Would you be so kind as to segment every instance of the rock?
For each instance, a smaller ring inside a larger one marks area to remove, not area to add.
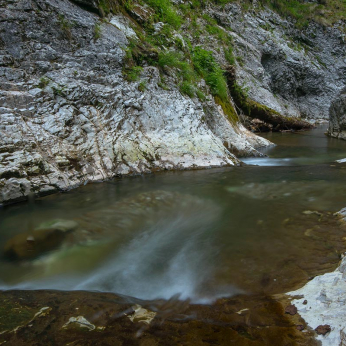
[[[329,107],[336,95],[340,93],[346,82],[345,73],[346,64],[345,55],[345,46],[341,31],[332,26],[326,30],[324,26],[314,21],[310,21],[308,26],[303,30],[295,26],[294,22],[281,17],[276,13],[265,7],[250,11],[243,11],[241,5],[235,2],[229,2],[222,10],[212,5],[208,10],[208,14],[216,19],[220,26],[232,29],[232,34],[234,54],[238,57],[236,64],[237,80],[239,84],[247,88],[249,97],[255,101],[261,103],[283,115],[313,120],[318,119],[329,119]],[[309,48],[298,47],[301,42],[307,42]],[[215,42],[211,42],[208,46],[215,51]],[[205,40],[210,39],[210,34]]]
[[[338,163],[346,163],[346,158],[343,159],[337,160],[335,161]]]
[[[335,98],[330,107],[329,114],[330,115],[329,120],[329,125],[328,134],[333,137],[346,140],[346,88],[344,88],[339,95]],[[346,161],[345,160],[340,160],[336,162],[342,163]]]
[[[88,329],[90,331],[95,330],[95,325],[91,324],[86,318],[82,316],[77,316],[79,317],[70,317],[68,322],[65,323],[62,328],[66,328],[70,326],[71,325],[78,325],[79,327]]]
[[[331,331],[331,327],[328,325],[319,325],[315,330],[318,335],[323,335],[323,336],[330,332]]]
[[[285,308],[285,312],[286,314],[295,315],[297,313],[297,309],[296,306],[291,304],[292,305],[290,305]]]
[[[56,220],[41,225],[41,226],[33,231],[19,234],[8,240],[4,248],[4,256],[9,259],[14,260],[23,260],[32,259],[39,256],[60,246],[65,238],[67,233],[75,229],[79,225],[75,222],[66,220]]]
[[[346,298],[346,291],[345,280],[343,277],[346,264],[346,257],[343,257],[338,269],[333,272],[317,276],[310,281],[302,288],[286,294],[295,297],[300,296],[305,298],[299,298],[292,301],[297,308],[300,315],[311,328],[316,330],[318,337],[323,346],[328,346],[341,345],[343,332],[346,327],[346,315],[345,310]],[[334,326],[332,329],[330,326]]]
[[[76,221],[70,220],[59,219],[55,219],[41,224],[36,228],[37,230],[42,229],[46,229],[50,228],[59,230],[63,232],[73,231],[74,230],[78,227],[78,223]]]
[[[133,322],[140,322],[149,325],[155,317],[156,316],[156,312],[150,311],[144,308],[137,304],[136,305],[132,307],[134,311],[135,312],[127,317]]]
[[[129,11],[132,18],[121,14],[109,15],[110,22],[102,21],[95,13],[100,7],[101,2],[97,0],[42,1],[42,6],[30,1],[35,10],[24,10],[22,6],[12,5],[10,1],[5,1],[0,24],[0,29],[3,33],[2,50],[16,61],[16,65],[0,66],[0,119],[1,129],[0,144],[2,157],[0,163],[0,204],[25,200],[32,190],[38,195],[68,190],[88,182],[101,181],[122,175],[147,173],[160,170],[205,168],[236,165],[240,162],[235,156],[263,155],[256,148],[268,146],[270,142],[253,134],[238,123],[232,124],[210,94],[205,102],[182,95],[174,78],[168,77],[169,88],[162,88],[160,71],[153,66],[144,67],[137,82],[128,82],[122,74],[129,37],[136,38],[133,21],[140,23],[151,21],[153,10],[148,6],[134,4]],[[145,90],[138,90],[140,83],[145,84]],[[157,55],[157,51],[147,51],[148,55]]]
[[[302,325],[298,325],[296,326],[297,330],[302,331],[306,328]]]
[[[71,0],[74,2],[79,5],[81,5],[90,10],[92,10],[96,12],[99,12],[99,7],[100,3],[99,0]]]

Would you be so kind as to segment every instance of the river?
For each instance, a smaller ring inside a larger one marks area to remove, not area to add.
[[[37,228],[48,228],[59,220],[60,224],[71,220],[75,226],[58,245],[31,258],[16,260],[2,256],[0,263],[0,288],[79,290],[112,292],[142,299],[172,298],[187,299],[197,303],[210,303],[220,297],[229,297],[239,293],[281,293],[301,286],[315,275],[335,268],[346,245],[343,234],[333,214],[346,206],[345,165],[335,161],[346,157],[346,142],[325,136],[326,126],[321,126],[311,131],[294,133],[271,133],[263,135],[277,145],[264,151],[269,157],[245,159],[243,166],[203,170],[166,172],[122,178],[97,184],[89,184],[68,192],[36,199],[30,203],[21,203],[0,209],[0,244],[5,244],[17,234],[29,234]]]

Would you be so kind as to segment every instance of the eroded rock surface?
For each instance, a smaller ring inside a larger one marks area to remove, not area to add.
[[[328,133],[330,136],[346,140],[346,87],[335,99],[332,103],[330,109],[330,117]]]
[[[252,134],[240,125],[232,125],[210,95],[204,102],[184,96],[173,86],[168,91],[158,86],[160,79],[158,70],[153,67],[145,67],[139,81],[130,83],[124,80],[122,73],[123,61],[128,41],[127,35],[133,35],[133,30],[125,24],[128,19],[110,18],[102,22],[98,15],[89,10],[97,7],[98,1],[39,0],[19,1],[2,1],[0,5],[2,38],[1,43],[0,94],[0,203],[22,200],[31,192],[42,195],[72,188],[89,181],[98,181],[125,174],[149,172],[161,169],[179,169],[233,165],[239,162],[232,153],[239,155],[260,155],[256,149],[270,143]],[[139,88],[140,82],[146,88]]]
[[[248,88],[248,93],[250,98],[271,108],[284,115],[309,119],[328,119],[331,102],[346,84],[346,54],[344,30],[345,22],[336,23],[333,27],[325,27],[312,21],[306,28],[298,28],[293,21],[284,19],[274,12],[261,8],[259,2],[253,2],[253,11],[244,12],[239,4],[235,3],[228,4],[221,10],[217,8],[210,8],[209,12],[223,27],[232,29],[236,55],[238,56],[236,66],[238,83]]]

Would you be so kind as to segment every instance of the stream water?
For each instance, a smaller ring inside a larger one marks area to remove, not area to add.
[[[239,292],[250,293],[279,293],[297,287],[318,273],[333,269],[346,245],[343,239],[344,230],[332,214],[346,206],[346,165],[334,162],[346,157],[346,141],[331,139],[324,135],[326,128],[322,126],[309,132],[293,133],[274,133],[264,135],[278,146],[266,149],[267,158],[245,159],[245,166],[204,170],[168,172],[118,179],[103,183],[86,185],[75,190],[38,199],[32,203],[23,203],[0,209],[0,243],[5,249],[15,236],[23,233],[27,242],[36,244],[34,229],[48,229],[57,222],[75,225],[54,248],[20,260],[6,257],[5,250],[0,262],[0,289],[47,289],[108,291],[144,299],[169,298],[173,296],[198,302],[210,302],[221,296],[231,296]]]

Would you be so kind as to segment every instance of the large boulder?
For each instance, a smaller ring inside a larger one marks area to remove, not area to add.
[[[334,137],[346,140],[346,89],[345,87],[332,103],[330,109],[330,114],[328,134],[333,137]]]

